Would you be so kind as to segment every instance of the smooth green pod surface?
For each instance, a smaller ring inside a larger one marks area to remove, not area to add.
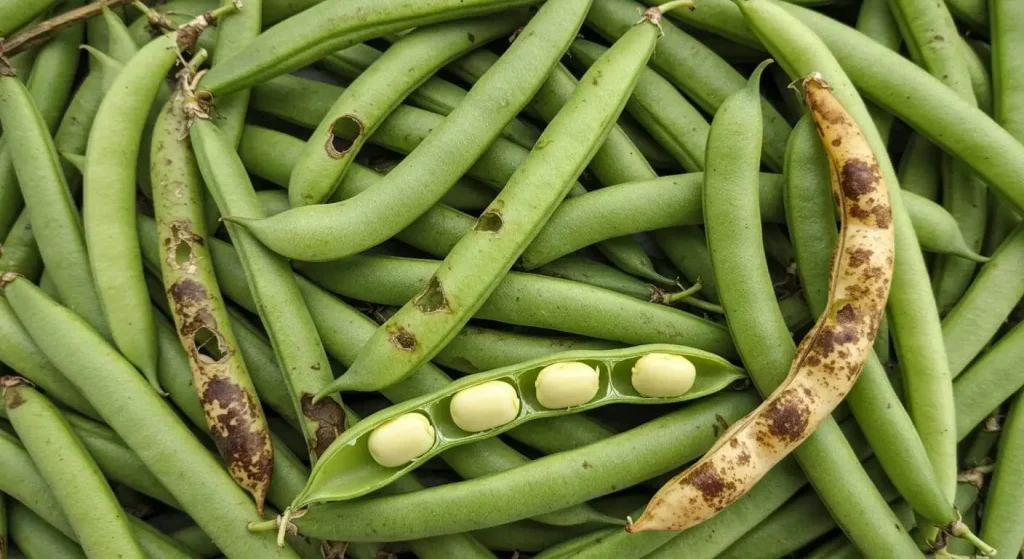
[[[365,419],[339,437],[312,471],[309,484],[295,502],[296,508],[315,503],[356,498],[389,483],[411,471],[433,456],[452,447],[495,436],[528,421],[580,412],[610,404],[651,404],[679,402],[703,397],[722,390],[744,377],[742,370],[713,354],[680,346],[662,345],[647,345],[615,350],[567,352],[488,372],[463,377],[439,391],[392,406]],[[522,404],[519,414],[513,421],[481,433],[469,433],[454,425],[449,409],[449,403],[454,395],[469,388],[493,381],[504,381],[515,387]],[[436,433],[436,442],[429,450],[410,462],[399,467],[383,467],[371,458],[367,449],[367,440],[373,429],[396,417],[417,412],[428,418]],[[600,381],[597,395],[588,402],[572,408],[558,409],[546,408],[538,401],[535,384],[540,371],[548,365],[566,362],[580,362],[597,369]],[[631,384],[631,370],[636,361],[651,352],[683,356],[696,366],[696,383],[681,396],[661,398],[643,396]]]

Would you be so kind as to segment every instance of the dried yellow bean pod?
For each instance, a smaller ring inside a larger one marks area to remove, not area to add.
[[[776,464],[797,447],[828,416],[854,385],[875,338],[884,310],[893,273],[894,237],[887,185],[879,169],[877,159],[853,118],[833,95],[819,74],[803,80],[805,99],[825,148],[831,168],[833,197],[841,210],[841,230],[833,256],[828,305],[816,324],[801,343],[786,380],[756,410],[730,427],[703,458],[668,482],[654,496],[642,516],[626,528],[631,532],[651,530],[683,530],[709,519],[750,490]]]

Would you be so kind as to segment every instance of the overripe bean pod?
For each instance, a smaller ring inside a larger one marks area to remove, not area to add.
[[[798,446],[838,404],[854,384],[871,347],[881,321],[893,271],[894,233],[886,183],[878,169],[877,160],[856,123],[818,74],[804,79],[804,94],[830,162],[834,199],[841,209],[842,226],[833,259],[828,306],[800,346],[786,381],[754,411],[727,431],[701,460],[668,482],[653,498],[642,516],[626,528],[631,532],[651,530],[683,530],[710,518],[750,490],[773,466]]]

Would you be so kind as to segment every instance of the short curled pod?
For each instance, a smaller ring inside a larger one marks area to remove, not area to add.
[[[911,419],[892,387],[885,368],[873,353],[865,361],[859,379],[845,399],[888,475],[899,491],[925,518],[939,526],[953,525],[959,518],[933,472],[928,456]],[[786,171],[786,211],[797,256],[797,269],[805,295],[814,313],[819,314],[827,304],[832,251],[837,236],[831,217],[834,199],[823,185],[829,181],[826,156],[809,117],[805,117],[795,126],[787,152]]]
[[[532,3],[526,0],[432,0],[428,2],[403,1],[396,3],[379,4],[369,0],[354,2],[339,0],[327,0],[292,16],[270,28],[244,50],[230,57],[218,68],[214,68],[204,80],[203,88],[216,96],[239,90],[302,67],[322,58],[330,53],[364,41],[407,29],[445,21],[489,14]]]
[[[665,35],[659,42],[659,55],[651,58],[651,66],[670,81],[707,113],[714,114],[729,95],[743,88],[745,80],[732,66],[700,42],[669,22],[663,22],[662,27]],[[595,0],[594,5],[587,17],[587,25],[606,38],[613,39],[619,37],[635,19],[637,10],[642,9],[641,5],[629,0]],[[761,104],[765,115],[763,150],[765,163],[771,168],[777,170],[781,169],[785,145],[790,129],[783,118],[766,100]]]
[[[344,364],[350,364],[378,325],[364,315],[301,277],[296,280],[327,352]],[[496,439],[489,439],[469,446],[453,449],[442,456],[462,477],[477,477],[516,467],[528,463],[526,458]],[[209,243],[221,288],[227,296],[250,312],[257,312],[258,308],[241,262],[231,246],[217,239],[210,239]],[[167,388],[172,398],[194,423],[204,427],[200,408],[188,381],[187,366],[179,344],[164,342],[164,328],[159,328],[162,343],[161,360],[161,381],[166,384],[171,372],[176,371],[174,383]],[[383,394],[393,401],[398,402],[441,389],[451,381],[443,372],[428,363],[407,380],[383,390]],[[584,421],[558,427],[553,423],[567,418],[556,418],[537,423],[549,423],[551,428],[531,437],[517,435],[515,429],[510,435],[537,448],[536,438],[548,439],[556,433],[574,443],[560,448],[581,446],[608,436],[608,432],[589,422]],[[284,504],[276,500],[276,494],[281,487],[292,487],[291,482],[296,476],[289,473],[293,468],[283,462],[283,451],[275,453],[275,473],[268,496],[275,505],[284,508],[304,484],[308,476],[303,474]],[[606,521],[584,505],[579,505],[547,514],[543,521],[561,524],[576,524],[593,520]],[[155,224],[148,218],[140,218],[140,238],[145,258],[151,265],[159,262]],[[179,390],[190,397],[183,400],[177,396]],[[275,478],[279,476],[288,478],[288,485]],[[289,466],[289,472],[283,472],[283,466]]]
[[[511,271],[501,281],[486,303],[474,314],[477,318],[546,329],[635,345],[654,343],[682,343],[727,357],[736,355],[726,328],[688,313],[662,305],[649,303],[608,290],[571,281]],[[426,286],[439,265],[438,261],[381,256],[359,255],[338,262],[298,264],[297,268],[314,282],[339,295],[376,304],[400,306],[412,299]]]
[[[640,518],[626,528],[630,533],[649,529],[681,530],[712,516],[746,493],[767,471],[811,434],[846,394],[855,381],[878,328],[892,272],[893,233],[886,184],[877,171],[877,162],[858,128],[818,75],[804,79],[804,92],[832,166],[832,187],[841,209],[842,226],[831,275],[831,284],[827,309],[800,345],[787,378],[776,388],[760,407],[725,433],[707,455],[660,489]],[[718,130],[729,131],[735,119],[745,115],[756,101],[757,71],[744,95],[739,94],[716,115],[709,141],[709,159],[716,145],[716,123],[726,124]],[[707,195],[720,185],[709,172]],[[711,212],[713,200],[704,200],[709,221],[715,214]],[[838,344],[846,346],[843,359],[837,351]],[[717,489],[708,493],[709,482]],[[721,238],[709,233],[711,241]],[[725,299],[727,314],[730,301]]]
[[[137,169],[147,117],[167,74],[179,59],[180,52],[190,49],[204,29],[214,23],[218,17],[235,9],[231,4],[223,8],[201,15],[175,32],[169,32],[140,50],[115,79],[99,108],[89,135],[83,179],[83,222],[90,264],[103,310],[116,345],[156,388],[156,333],[145,283],[135,227],[135,214]]]
[[[351,499],[385,486],[448,448],[495,436],[530,420],[579,412],[614,403],[649,404],[677,402],[701,398],[722,390],[743,377],[742,371],[713,354],[680,346],[650,345],[617,350],[564,353],[461,378],[439,391],[401,403],[370,416],[339,437],[312,472],[308,485],[292,506],[296,509],[315,503]]]
[[[414,90],[447,63],[470,50],[482,47],[488,43],[510,33],[527,21],[526,12],[516,12],[502,15],[440,24],[421,28],[395,42],[382,56],[355,79],[333,105],[310,137],[296,164],[288,185],[289,198],[293,207],[322,203],[330,196],[361,149],[384,118]]]
[[[560,0],[542,6],[500,60],[470,92],[464,101],[427,136],[421,144],[390,173],[386,188],[380,185],[337,204],[298,207],[283,214],[262,220],[230,216],[225,219],[242,225],[272,250],[286,257],[317,261],[335,259],[365,250],[391,237],[436,203],[458,178],[465,173],[497,137],[501,129],[530,99],[577,32],[587,6],[577,4],[586,0]],[[519,80],[519,87],[511,89],[506,84],[513,79]]]
[[[264,554],[275,556],[296,557],[290,550],[277,550],[272,538],[255,537],[244,530],[245,522],[259,518],[250,498],[230,477],[223,467],[182,422],[175,413],[122,356],[72,312],[51,300],[37,288],[22,278],[6,275],[3,282],[4,294],[21,321],[48,358],[90,401],[105,421],[139,457],[189,514],[216,542],[228,554]]]
[[[159,225],[160,266],[164,290],[171,307],[176,333],[188,357],[196,391],[220,454],[233,478],[254,497],[258,509],[262,510],[273,467],[273,453],[264,414],[231,328],[206,247],[207,239],[202,200],[202,185],[195,158],[184,135],[188,126],[184,94],[179,92],[163,107],[154,129],[151,161],[155,216]],[[152,307],[147,289],[145,302],[152,316]]]
[[[993,255],[991,260],[982,266],[974,280],[961,299],[942,321],[943,338],[946,346],[951,376],[955,378],[962,373],[995,337],[1016,304],[1024,295],[1024,282],[1021,278],[1024,264],[1024,227],[1018,226]]]
[[[264,247],[247,231],[235,224],[228,224],[228,231],[240,253],[258,313],[268,330],[273,348],[284,377],[312,462],[316,461],[322,453],[345,428],[345,413],[340,401],[331,399],[315,403],[314,396],[333,380],[333,372],[287,262]],[[192,124],[191,141],[204,179],[222,213],[260,218],[264,214],[234,146],[211,120],[200,119]]]
[[[87,559],[81,546],[60,532],[26,507],[19,503],[11,502],[8,509],[10,541],[28,557],[58,557],[70,559]],[[3,551],[6,558],[6,545],[3,545]]]
[[[756,396],[749,391],[722,393],[697,401],[634,429],[588,446],[539,459],[517,468],[498,474],[400,495],[314,505],[290,518],[299,533],[314,537],[340,539],[346,541],[397,541],[486,528],[534,516],[575,503],[580,503],[648,479],[692,458],[712,442],[715,425],[734,420],[756,405]],[[253,528],[276,530],[272,521]],[[579,468],[582,463],[590,464],[592,468]]]
[[[623,36],[584,76],[572,97],[544,131],[536,146],[502,191],[478,219],[472,230],[456,244],[421,293],[404,306],[377,331],[345,374],[323,391],[318,397],[340,390],[373,390],[405,378],[442,348],[484,303],[529,243],[534,239],[598,148],[623,107],[658,39],[658,24],[664,11],[689,3],[669,3],[647,11],[633,30]],[[516,45],[534,31],[528,25]],[[532,24],[540,19],[551,4],[545,4]],[[614,76],[622,79],[602,80],[601,76]]]
[[[3,467],[6,475],[0,479],[0,491],[22,504],[59,532],[77,543],[78,537],[61,507],[58,500],[26,450],[14,436],[5,432],[0,432],[0,463]],[[134,537],[146,555],[152,557],[166,557],[170,559],[187,559],[189,555],[178,548],[164,536],[142,521],[128,515],[127,517],[132,526]]]
[[[410,105],[446,116],[451,113],[467,94],[467,90],[462,87],[435,75],[430,77],[409,94],[406,100]],[[382,52],[365,43],[353,46],[334,53],[321,60],[318,64],[330,71],[351,79],[355,79],[374,62],[382,56]],[[531,148],[539,136],[539,132],[531,125],[516,117],[500,132],[502,137],[527,149]]]
[[[55,406],[20,377],[0,377],[7,416],[32,459],[56,497],[86,552],[90,555],[98,557],[114,556],[142,558],[144,554],[135,540],[127,517],[95,462]]]

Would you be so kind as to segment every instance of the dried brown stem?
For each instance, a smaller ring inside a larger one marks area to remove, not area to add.
[[[0,54],[8,57],[16,54],[31,46],[45,41],[54,34],[68,27],[98,15],[102,12],[103,7],[112,8],[132,3],[133,0],[101,0],[60,14],[37,25],[0,42]]]

